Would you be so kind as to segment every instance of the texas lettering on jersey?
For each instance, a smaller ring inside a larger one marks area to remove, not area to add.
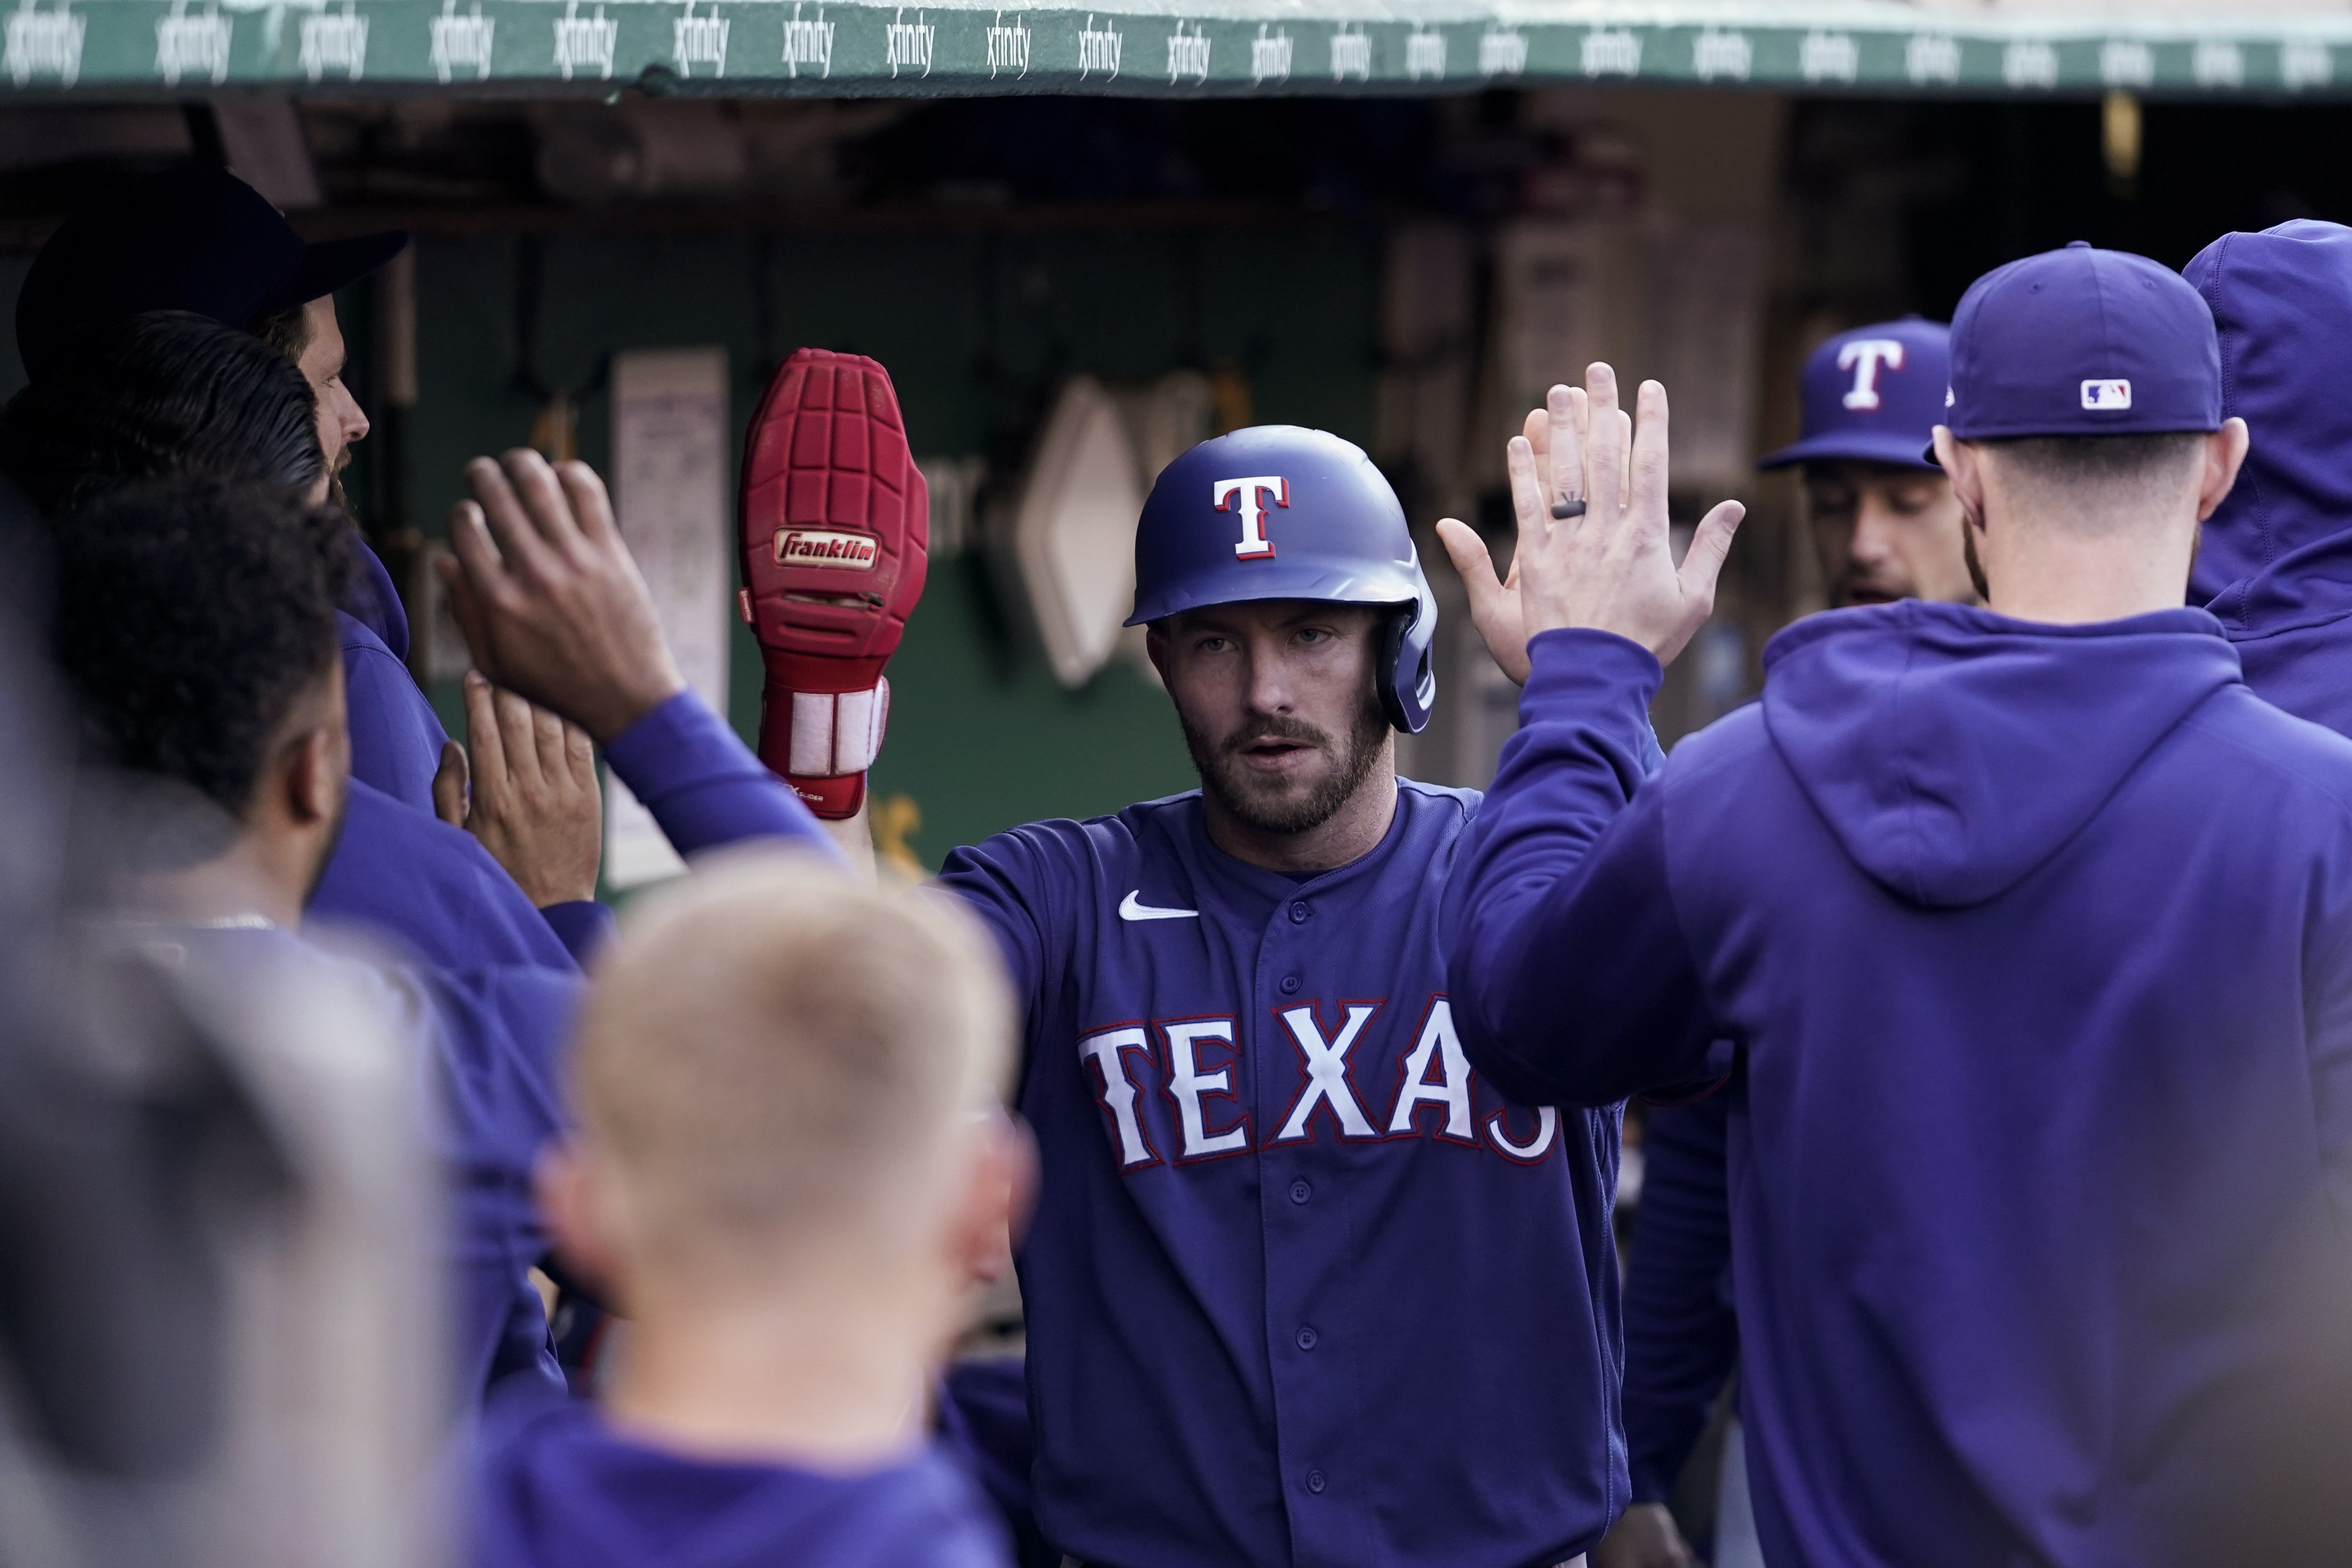
[[[1260,1138],[1271,1145],[1314,1142],[1321,1136],[1361,1142],[1430,1136],[1487,1148],[1518,1163],[1537,1163],[1549,1152],[1557,1137],[1557,1110],[1498,1107],[1480,1121],[1474,1109],[1474,1077],[1459,1045],[1446,997],[1431,994],[1408,1049],[1378,1048],[1376,1021],[1389,1010],[1386,1001],[1340,1002],[1328,1028],[1323,1005],[1312,1000],[1277,1009],[1275,1025],[1297,1056],[1297,1088],[1271,1131],[1253,1128],[1235,1079],[1243,1037],[1239,1017],[1215,1015],[1112,1025],[1085,1033],[1078,1042],[1123,1171],[1248,1152]],[[1396,1062],[1393,1091],[1369,1103],[1358,1088],[1360,1065],[1380,1057]]]

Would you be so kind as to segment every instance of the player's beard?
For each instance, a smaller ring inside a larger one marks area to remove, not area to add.
[[[1390,724],[1377,699],[1368,702],[1343,744],[1319,729],[1297,720],[1266,718],[1249,721],[1221,741],[1213,742],[1180,714],[1185,742],[1204,788],[1239,823],[1255,832],[1287,835],[1309,832],[1328,821],[1352,798],[1378,764]],[[1310,746],[1328,761],[1322,778],[1302,789],[1254,776],[1241,758],[1242,749],[1265,738],[1277,738]]]

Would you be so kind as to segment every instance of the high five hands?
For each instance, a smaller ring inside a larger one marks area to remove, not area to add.
[[[432,789],[436,815],[450,825],[471,832],[537,907],[594,898],[601,861],[603,811],[593,747],[587,731],[469,670],[463,679],[469,749],[447,741]]]
[[[1583,390],[1557,384],[1507,449],[1518,538],[1509,577],[1498,580],[1487,547],[1474,530],[1455,519],[1441,520],[1436,529],[1469,593],[1472,618],[1493,657],[1510,679],[1523,685],[1531,668],[1527,642],[1541,632],[1570,626],[1608,631],[1641,645],[1664,664],[1671,662],[1712,612],[1717,580],[1745,508],[1736,500],[1718,503],[1700,521],[1679,569],[1672,560],[1668,510],[1668,412],[1665,390],[1655,381],[1643,383],[1637,394],[1638,421],[1619,407],[1614,370],[1599,362],[1589,367]]]
[[[535,451],[517,447],[497,461],[478,457],[465,470],[473,499],[457,503],[448,521],[452,555],[438,565],[475,664],[490,681],[583,727],[598,743],[607,742],[686,685],[662,633],[649,593],[622,538],[605,487],[587,464],[570,461],[551,466]]]
[[[436,812],[446,823],[470,830],[539,907],[594,897],[604,825],[591,740],[608,742],[686,685],[662,634],[649,594],[622,539],[603,482],[583,463],[549,464],[537,453],[519,447],[497,461],[478,458],[466,469],[472,498],[453,509],[448,530],[453,554],[438,565],[478,670],[465,679],[470,752],[448,742],[433,788]]]

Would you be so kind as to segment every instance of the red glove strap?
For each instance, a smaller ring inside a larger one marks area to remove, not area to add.
[[[866,791],[866,774],[862,773],[826,778],[805,778],[785,775],[787,783],[815,816],[827,820],[845,820],[855,816],[865,802]]]

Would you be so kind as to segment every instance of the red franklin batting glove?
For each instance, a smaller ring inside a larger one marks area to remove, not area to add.
[[[765,677],[757,753],[823,818],[851,818],[865,800],[866,770],[880,749],[889,702],[882,672],[925,585],[928,542],[928,489],[911,453],[895,392],[882,365],[863,356],[802,348],[774,375],[748,430],[739,510],[745,576],[739,604],[762,650]]]

